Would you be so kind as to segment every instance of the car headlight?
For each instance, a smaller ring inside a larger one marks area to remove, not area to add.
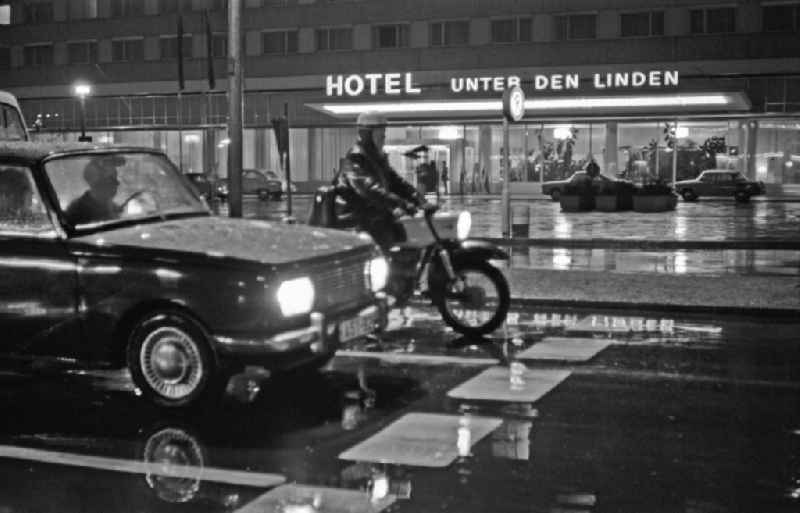
[[[384,257],[376,257],[367,262],[365,268],[365,273],[369,277],[371,290],[376,293],[386,287],[389,272],[388,263]]]
[[[457,237],[459,240],[463,240],[467,238],[469,234],[471,227],[471,213],[464,211],[459,213],[456,230]]]
[[[307,313],[311,311],[314,301],[314,287],[309,277],[302,277],[283,281],[279,286],[277,292],[277,298],[282,314],[286,317]]]

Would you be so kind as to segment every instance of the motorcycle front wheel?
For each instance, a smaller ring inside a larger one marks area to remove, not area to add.
[[[445,289],[434,294],[436,306],[446,323],[456,331],[467,336],[483,336],[491,333],[501,326],[505,320],[510,306],[510,294],[508,282],[501,271],[486,261],[465,261],[453,263],[456,280],[451,282],[447,280],[437,280],[437,285]]]

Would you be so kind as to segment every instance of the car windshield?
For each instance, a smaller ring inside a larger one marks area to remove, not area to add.
[[[98,154],[85,154],[54,159],[45,163],[45,171],[53,187],[60,207],[69,223],[78,228],[101,224],[113,224],[120,221],[157,217],[164,218],[173,215],[199,213],[208,214],[207,208],[191,189],[171,163],[163,156],[145,152],[118,152]]]

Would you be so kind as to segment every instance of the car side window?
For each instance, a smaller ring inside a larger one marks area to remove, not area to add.
[[[713,183],[713,175],[707,173],[700,176],[700,181],[704,183]]]
[[[23,141],[27,139],[26,132],[17,109],[9,105],[3,104],[0,110],[0,140],[17,141]]]
[[[718,183],[723,185],[732,183],[732,177],[730,174],[726,173],[720,173],[722,174],[718,174]]]
[[[29,168],[22,166],[0,164],[0,232],[15,232],[23,234],[38,235],[53,230],[52,224],[34,182]]]

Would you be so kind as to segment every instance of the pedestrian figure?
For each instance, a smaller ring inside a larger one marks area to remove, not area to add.
[[[441,179],[444,192],[444,194],[449,194],[449,185],[448,187],[449,176],[448,169],[446,161],[442,161]]]
[[[478,187],[480,176],[480,168],[478,163],[474,163],[473,168],[471,184],[471,193],[474,193],[478,192]]]
[[[465,193],[465,189],[466,171],[465,167],[462,166],[462,168],[460,174],[460,195],[463,197]]]
[[[482,168],[481,173],[482,173],[485,190],[486,194],[490,194],[490,185],[489,176],[485,168]]]
[[[600,169],[593,156],[589,155],[589,162],[586,168],[586,173],[590,178],[594,178],[598,177],[600,173]]]

